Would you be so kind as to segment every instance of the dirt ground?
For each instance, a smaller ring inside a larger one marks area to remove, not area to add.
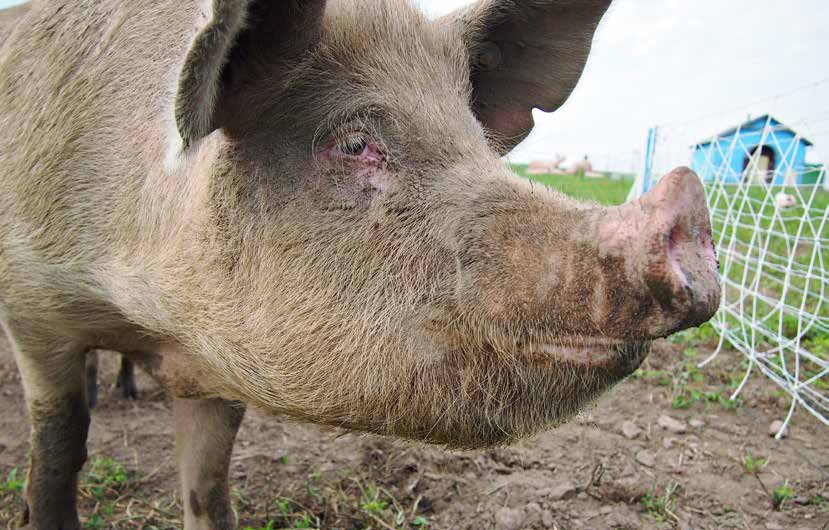
[[[311,528],[556,529],[652,528],[829,529],[829,430],[803,411],[796,413],[787,437],[779,442],[768,436],[770,422],[785,417],[787,401],[758,376],[735,404],[725,398],[741,374],[739,355],[726,352],[702,372],[692,368],[711,348],[662,341],[637,375],[624,382],[570,424],[508,449],[461,453],[279,421],[257,411],[249,411],[238,437],[231,468],[234,506],[240,528]],[[102,357],[100,404],[94,412],[89,444],[90,459],[82,473],[81,514],[86,528],[180,528],[180,505],[177,499],[171,402],[144,374],[139,375],[140,399],[127,402],[114,387],[117,355]],[[27,459],[28,427],[18,374],[5,343],[0,350],[0,528],[13,528]],[[659,424],[662,415],[681,422],[667,429]]]

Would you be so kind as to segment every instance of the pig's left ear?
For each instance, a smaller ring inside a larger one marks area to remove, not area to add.
[[[594,32],[612,0],[485,0],[446,16],[437,22],[458,32],[469,52],[474,111],[481,123],[497,137],[506,152],[526,137],[532,129],[533,121],[531,112],[534,107],[549,112],[561,106],[575,87],[583,71],[591,46]]]
[[[174,107],[176,125],[185,147],[223,126],[233,117],[228,115],[243,106],[243,87],[253,79],[262,75],[267,67],[286,63],[299,56],[318,41],[325,0],[212,0],[212,16],[194,37],[180,71]]]

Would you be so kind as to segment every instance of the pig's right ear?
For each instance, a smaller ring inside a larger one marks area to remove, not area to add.
[[[481,0],[444,17],[437,23],[454,31],[467,50],[470,60],[470,79],[472,87],[472,107],[478,119],[499,140],[499,146],[506,152],[526,137],[533,127],[532,108],[538,108],[550,112],[562,105],[578,82],[590,51],[594,32],[612,0]]]
[[[195,36],[188,51],[179,76],[174,108],[176,126],[182,139],[184,148],[224,125],[223,120],[227,119],[228,99],[233,97],[235,90],[261,72],[257,65],[283,64],[305,52],[318,41],[325,0],[213,0],[211,17]]]

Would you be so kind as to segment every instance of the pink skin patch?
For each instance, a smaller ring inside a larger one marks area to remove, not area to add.
[[[343,149],[346,147],[353,148],[355,144],[347,145],[337,141],[333,141],[320,151],[318,157],[330,160],[340,160],[363,165],[379,167],[385,160],[385,155],[378,149],[377,145],[361,137],[356,137],[354,141],[359,141],[362,145],[362,149],[358,152],[349,152]]]
[[[386,169],[386,157],[376,144],[362,133],[352,133],[350,138],[346,140],[333,140],[317,153],[317,158],[339,166],[343,170],[351,172],[351,187],[373,190],[372,196],[385,191],[390,187],[391,176]],[[346,189],[350,186],[346,184]]]
[[[525,353],[532,356],[540,356],[554,359],[586,367],[608,367],[619,361],[624,355],[617,349],[624,346],[623,342],[618,340],[596,337],[568,337],[565,342],[555,343],[544,343],[527,346]]]

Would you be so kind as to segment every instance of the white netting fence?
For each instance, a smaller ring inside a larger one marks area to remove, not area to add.
[[[717,115],[689,122],[656,127],[650,131],[645,170],[631,192],[631,199],[650,188],[657,178],[679,165],[690,165],[703,180],[712,217],[712,224],[723,284],[721,309],[711,322],[720,335],[720,344],[712,356],[700,364],[705,366],[727,345],[741,352],[748,360],[746,372],[732,399],[738,396],[752,373],[760,371],[792,398],[785,426],[800,405],[829,426],[829,305],[826,301],[829,258],[829,224],[826,217],[829,194],[825,165],[808,162],[807,153],[824,146],[829,132],[829,110],[787,124],[777,120],[772,109],[776,100],[765,105],[769,112],[752,119],[745,114]],[[801,92],[786,97],[804,97]]]

